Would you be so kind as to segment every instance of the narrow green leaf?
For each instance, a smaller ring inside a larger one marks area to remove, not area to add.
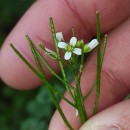
[[[49,89],[49,92],[52,98],[53,102],[55,105],[62,118],[64,122],[68,127],[70,130],[74,130],[68,121],[63,112],[58,102],[57,101],[56,97],[55,96],[55,95],[51,89]]]
[[[98,105],[100,94],[100,82],[101,68],[101,55],[100,48],[100,44],[97,46],[97,67],[96,82],[96,96],[95,103],[93,111],[94,114],[96,114],[98,109]],[[97,37],[98,42],[100,43],[100,25],[99,13],[97,10],[96,15],[96,23]]]
[[[39,59],[36,52],[35,48],[36,48],[32,41],[29,37],[30,36],[26,35],[26,38],[29,44],[34,58],[39,71],[43,77],[46,77],[43,69]]]
[[[52,74],[58,79],[62,82],[67,85],[73,90],[76,89],[74,87],[70,85],[59,77],[54,71],[53,69],[52,71],[52,69],[45,59],[44,58],[39,51],[35,48],[35,49],[37,53],[37,54],[41,60],[47,68],[51,73]]]
[[[104,40],[101,53],[101,69],[102,67],[103,61],[105,53],[107,42],[107,35],[105,35],[104,38]]]
[[[90,95],[93,91],[96,86],[96,80],[86,95],[84,96],[84,100],[86,100]]]
[[[60,66],[61,71],[64,81],[67,82],[66,74],[65,73],[63,64],[60,54],[57,41],[56,36],[55,28],[54,24],[53,19],[54,18],[50,17],[50,24],[53,38],[56,51],[57,57],[58,57],[58,61]],[[75,102],[74,99],[74,97],[69,86],[66,84],[65,85],[65,86],[69,94],[73,101],[74,102]]]
[[[54,24],[53,19],[54,18],[50,17],[50,23],[52,34],[52,36],[54,41],[56,52],[58,56],[59,58],[60,56],[59,49],[58,48],[56,36]]]
[[[12,43],[10,45],[11,47],[14,51],[26,65],[34,72],[35,75],[36,73],[37,77],[39,77],[41,79],[44,77],[30,64],[24,56],[23,58],[23,55],[16,49]]]

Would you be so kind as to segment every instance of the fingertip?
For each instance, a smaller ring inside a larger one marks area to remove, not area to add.
[[[62,4],[58,1],[58,0],[54,2],[52,1],[39,1],[35,2],[33,6],[28,10],[15,27],[9,35],[5,41],[4,44],[1,49],[0,56],[0,76],[2,80],[8,84],[8,85],[18,89],[29,89],[39,85],[41,82],[28,68],[13,51],[9,45],[12,41],[14,45],[27,60],[29,60],[33,66],[36,66],[30,48],[27,43],[25,39],[25,35],[29,35],[32,40],[35,43],[36,47],[39,42],[43,42],[46,46],[48,48],[52,49],[54,46],[52,41],[52,37],[49,22],[49,16],[53,16],[54,19],[56,24],[56,29],[57,31],[61,31],[60,29],[64,30],[65,34],[65,36],[68,35],[68,30],[70,30],[72,22],[69,25],[69,21],[67,16],[66,15],[64,19],[61,17],[56,17],[65,14],[64,12],[65,12]],[[46,59],[53,69],[57,72],[59,69],[57,63],[54,62],[56,61],[52,61],[44,55],[43,51],[42,54]],[[50,78],[50,75],[48,71],[44,67],[46,75]],[[61,6],[58,5],[60,4]]]
[[[30,89],[35,87],[41,84],[41,82],[35,75],[32,71],[28,69],[28,68],[23,62],[15,53],[11,48],[10,46],[7,46],[6,49],[3,48],[0,53],[0,78],[8,85],[14,88],[19,89]]]
[[[48,15],[45,13],[42,14],[41,11],[43,8],[41,7],[46,7],[46,6],[48,2],[38,1],[34,3],[34,4],[25,14],[11,32],[8,36],[3,45],[0,51],[0,76],[3,81],[10,86],[14,88],[21,89],[30,89],[40,85],[42,83],[41,82],[36,76],[24,63],[14,52],[9,45],[12,41],[13,44],[24,57],[36,68],[36,65],[34,60],[29,46],[25,38],[26,35],[29,35],[32,40],[35,43],[36,47],[39,42],[44,42],[44,44],[46,44],[48,48],[52,48],[54,46],[50,44],[52,41],[50,28],[49,23],[49,15]],[[51,60],[48,58],[46,58],[49,62],[54,70],[57,70],[57,64],[53,61],[49,61]],[[48,77],[50,77],[50,76],[49,72],[45,69],[45,72]],[[43,51],[42,54],[45,56]],[[43,9],[46,10],[48,9]],[[43,32],[44,30],[44,34]]]
[[[130,106],[130,100],[126,100],[128,101],[122,101],[122,102],[112,106],[112,107],[109,108],[99,113],[88,120],[79,130],[126,130],[130,128],[130,119],[129,114],[130,116],[130,110],[128,109]]]

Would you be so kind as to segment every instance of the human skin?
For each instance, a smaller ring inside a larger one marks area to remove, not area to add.
[[[129,127],[130,118],[124,118],[124,122],[123,126],[120,122],[120,117],[124,117],[124,112],[127,109],[127,115],[130,115],[130,110],[126,107],[129,107],[129,101],[122,101],[126,95],[130,92],[130,82],[129,78],[130,72],[130,30],[130,12],[129,10],[130,0],[124,0],[126,1],[118,0],[111,0],[107,1],[103,0],[98,1],[96,0],[46,0],[48,1],[39,0],[34,3],[32,7],[28,10],[15,27],[6,39],[1,49],[0,54],[0,76],[6,83],[15,88],[20,89],[31,89],[41,84],[41,82],[27,67],[17,56],[11,49],[9,45],[10,42],[13,42],[15,47],[35,66],[31,52],[27,43],[24,37],[27,33],[37,46],[39,42],[43,42],[48,48],[52,49],[54,48],[49,24],[49,17],[52,16],[54,20],[56,31],[62,31],[66,39],[69,39],[70,37],[71,28],[75,26],[77,37],[83,39],[87,42],[93,37],[95,36],[95,12],[98,10],[100,14],[101,28],[102,34],[107,33],[108,35],[108,42],[103,66],[102,70],[101,87],[101,93],[99,105],[99,114],[91,119],[87,124],[83,126],[80,130],[86,129],[92,125],[95,126],[94,124],[98,119],[98,124],[103,124],[104,114],[107,118],[105,125],[108,123],[110,125],[116,125],[120,127],[125,130],[126,125]],[[94,81],[95,76],[96,64],[96,53],[97,52],[93,51],[85,63],[84,70],[81,82],[81,86],[83,94],[85,95]],[[65,102],[61,100],[60,104],[67,118],[75,130],[79,129],[81,125],[79,119],[75,115],[75,110]],[[58,112],[56,111],[50,123],[49,130],[66,130],[68,129],[62,120]],[[85,106],[90,118],[92,115],[92,110],[94,99],[94,92],[85,102]],[[58,72],[58,65],[52,61],[44,55],[56,72]],[[51,77],[50,73],[45,69],[48,78]],[[110,107],[118,102],[122,103],[118,104],[111,108]],[[109,108],[104,112],[101,111],[107,108]],[[66,92],[65,97],[69,98]],[[111,119],[115,120],[111,123]],[[106,130],[105,126],[104,128],[102,129]],[[114,114],[110,114],[113,112]]]

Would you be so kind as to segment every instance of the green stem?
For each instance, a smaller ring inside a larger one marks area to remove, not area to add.
[[[85,123],[88,118],[87,115],[86,110],[85,112],[84,99],[81,91],[80,80],[81,82],[81,77],[83,70],[84,59],[84,55],[83,48],[82,49],[81,62],[79,70],[79,73],[75,80],[76,80],[76,85],[75,96],[76,100],[75,98],[77,108],[78,110],[80,119],[82,124]]]
[[[45,78],[45,77],[35,70],[35,68],[24,58],[26,57],[23,57],[21,53],[14,47],[12,43],[10,45],[11,47],[14,51],[22,60],[37,76],[46,84],[46,88],[47,87],[52,98],[53,102],[55,105],[62,118],[64,122],[68,127],[70,130],[74,130],[68,121],[63,112],[59,104],[58,103],[54,93],[55,92],[59,94],[59,93],[56,89],[56,92],[53,87]],[[69,105],[70,104],[72,103],[65,98],[62,99],[66,99],[64,100],[68,101]],[[32,49],[34,49],[33,47]]]
[[[93,91],[96,86],[96,80],[86,95],[84,96],[84,100],[86,100],[90,95]]]
[[[73,107],[76,108],[76,107],[73,103],[63,96],[63,94],[62,94],[56,89],[51,85],[50,85],[52,90],[53,90],[54,93],[58,95],[69,104]],[[41,80],[42,80],[42,79],[41,78]]]
[[[87,120],[88,119],[87,116],[85,109],[84,102],[82,94],[80,87],[80,83],[79,85],[80,82],[78,78],[75,80],[77,81],[76,86],[75,95],[76,105],[78,110],[81,123],[84,124]]]
[[[47,62],[42,56],[40,52],[38,52],[37,48],[36,51],[41,60],[47,68],[55,77],[68,86],[73,90],[75,90],[75,88],[67,83],[67,82],[60,78],[54,71],[54,69],[53,71]]]
[[[66,125],[70,130],[74,130],[68,121],[63,112],[59,104],[58,103],[56,98],[52,90],[50,88],[48,89],[53,101],[53,102],[55,105],[63,120]],[[48,86],[49,86],[49,85],[48,84]]]
[[[62,75],[65,82],[67,82],[66,74],[65,73],[63,64],[61,58],[60,53],[58,48],[56,36],[54,24],[52,17],[50,17],[50,24],[53,38],[55,46],[56,51],[58,58],[59,63]],[[74,99],[74,97],[69,86],[65,84],[65,86],[69,94],[73,101],[74,102],[75,102]]]
[[[32,53],[36,62],[38,68],[41,73],[41,76],[42,74],[44,78],[46,78],[45,75],[44,70],[43,72],[42,66],[38,57],[37,52],[38,51],[33,43],[29,37],[30,36],[26,36],[26,38],[29,44],[32,51]],[[55,92],[57,94],[67,102],[68,102],[68,104],[72,105],[74,107],[76,106],[67,99],[58,91],[53,87],[50,88],[54,91],[52,92]]]
[[[107,41],[107,35],[105,35],[103,44],[102,51],[100,51],[101,49],[100,48],[100,44],[98,45],[97,50],[97,68],[96,83],[96,94],[95,105],[93,111],[94,115],[95,114],[97,113],[99,100],[100,94],[100,88],[101,74],[101,70],[102,66],[105,53]],[[100,25],[99,14],[100,13],[96,12],[96,22],[97,26],[96,24],[97,30],[97,37],[99,44],[100,42],[100,38],[101,40],[100,35]]]
[[[33,43],[31,39],[30,39],[28,35],[26,35],[26,38],[29,44],[34,58],[38,69],[41,74],[41,76],[42,74],[44,78],[45,77],[46,78],[45,74],[39,59],[35,49],[36,48]]]
[[[107,42],[107,35],[105,33],[103,45],[101,53],[101,67],[99,68],[102,68],[103,61],[105,53]]]
[[[75,104],[74,104],[66,98],[62,95],[64,94],[62,94],[55,88],[50,84],[49,87],[50,85],[51,91],[52,89],[54,93],[58,95],[69,104],[73,107],[76,108]],[[41,80],[42,80],[42,79],[41,78]]]
[[[99,100],[100,94],[100,85],[101,71],[101,55],[100,48],[100,44],[97,46],[97,67],[96,82],[96,96],[95,103],[93,111],[94,115],[95,114],[97,113]],[[96,15],[96,23],[97,37],[98,42],[100,43],[100,23],[99,17],[99,13],[97,10]]]
[[[103,61],[105,53],[107,41],[107,35],[105,35],[102,49],[101,58],[101,64],[100,68],[102,68]],[[84,100],[89,97],[92,92],[96,86],[96,80],[93,85],[90,89],[86,95],[85,97],[84,95]]]
[[[21,53],[14,47],[12,43],[10,45],[11,47],[14,51],[21,59],[34,73],[41,81],[45,81],[46,80],[44,75],[39,73],[26,59],[25,60],[25,56],[24,58]],[[72,106],[75,108],[76,108],[76,106],[62,95],[58,90],[53,87],[51,87],[52,90],[62,98]],[[45,80],[43,80],[44,77]],[[33,49],[34,49],[34,48],[33,47]],[[35,58],[35,60],[36,60],[36,59]]]
[[[35,75],[41,79],[42,77],[42,75],[36,70],[34,68],[22,55],[14,46],[12,43],[10,45],[11,47],[14,51],[21,59],[33,72]]]

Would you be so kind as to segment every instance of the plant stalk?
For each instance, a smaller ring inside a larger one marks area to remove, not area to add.
[[[77,108],[78,110],[81,123],[84,124],[88,118],[87,115],[84,104],[84,99],[81,91],[80,80],[81,82],[81,77],[83,70],[84,59],[84,55],[83,48],[82,49],[81,62],[79,70],[79,73],[75,80],[76,81],[76,85],[75,96],[76,100],[75,98]]]
[[[63,64],[60,54],[58,47],[58,45],[56,37],[55,29],[53,19],[54,18],[50,17],[50,24],[53,38],[55,46],[56,52],[58,57],[58,61],[60,66],[61,71],[64,81],[67,82],[66,74],[65,73]],[[74,97],[71,90],[69,86],[65,84],[65,86],[69,94],[73,101],[74,102],[75,102]]]

